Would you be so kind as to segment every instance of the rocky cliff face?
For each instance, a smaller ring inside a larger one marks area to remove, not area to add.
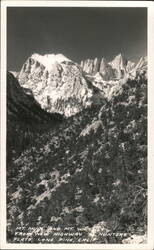
[[[81,61],[81,64],[80,64],[83,69],[83,71],[89,74],[96,74],[99,70],[100,66],[100,62],[98,58],[93,59],[95,60],[91,59],[86,59],[85,61]]]
[[[107,62],[105,58],[102,58],[100,65],[99,73],[100,73],[103,79],[103,80],[108,81],[111,79],[114,79],[115,75],[114,74],[114,70]]]
[[[139,75],[144,74],[147,79],[147,67],[148,69],[147,62],[147,57],[141,57],[139,61],[135,66],[136,67],[133,67],[130,73],[131,76],[135,77]]]
[[[116,56],[112,61],[109,62],[108,63],[104,57],[101,59],[95,58],[94,60],[92,59],[88,59],[86,60],[81,62],[81,64],[80,64],[86,74],[89,74],[94,76],[96,73],[101,75],[104,81],[118,80],[123,78],[133,76],[135,77],[137,72],[142,70],[143,71],[147,69],[147,58],[145,57],[140,58],[139,62],[136,64],[124,58],[122,54],[120,54]]]
[[[42,56],[35,54],[28,58],[23,66],[18,76],[19,81],[22,86],[31,89],[35,98],[44,110],[51,112],[58,112],[66,116],[70,116],[80,111],[84,108],[88,107],[95,103],[94,100],[98,103],[102,97],[96,89],[92,84],[88,83],[82,72],[81,67],[77,64],[68,59],[62,55],[46,55]]]
[[[115,72],[115,77],[119,79],[123,78],[126,74],[127,70],[126,72],[127,60],[120,54],[116,56],[113,60],[114,61],[109,62],[109,66],[110,64],[113,70],[114,68]]]

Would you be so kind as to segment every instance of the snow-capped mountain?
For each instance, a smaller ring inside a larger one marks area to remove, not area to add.
[[[91,83],[87,81],[83,74],[82,69],[77,63],[75,63],[64,56],[60,54],[56,55],[52,54],[42,56],[37,54],[33,54],[24,64],[18,76],[19,81],[22,86],[31,89],[36,100],[38,101],[42,108],[50,112],[58,112],[63,114],[66,116],[70,116],[93,104],[101,101],[102,96]]]
[[[124,58],[122,54],[117,55],[112,61],[108,62],[104,57],[100,60],[98,58],[85,60],[79,65],[68,58],[61,54],[46,54],[44,55],[34,54],[27,59],[17,77],[21,86],[25,87],[31,90],[36,100],[41,106],[41,108],[49,112],[57,112],[63,114],[68,117],[77,113],[83,109],[100,103],[104,98],[111,99],[112,96],[128,78],[134,79],[140,73],[146,72],[147,68],[147,58],[142,57],[137,64]]]
[[[55,63],[60,63],[68,61],[66,62],[70,61],[70,62],[72,61],[63,55],[61,54],[46,54],[42,56],[42,55],[35,53],[37,54],[34,54],[30,57],[32,58],[36,61],[37,61],[41,64],[45,66],[48,71],[52,71],[52,65],[53,67]]]

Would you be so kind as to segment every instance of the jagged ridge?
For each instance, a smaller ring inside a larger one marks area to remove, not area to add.
[[[84,61],[81,61],[81,64],[80,64],[83,69],[84,72],[91,75],[95,75],[96,73],[100,73],[101,77],[102,75],[103,80],[107,81],[111,80],[120,79],[126,77],[130,77],[131,75],[135,77],[137,71],[145,70],[146,72],[147,68],[147,57],[141,57],[138,63],[136,64],[124,58],[125,57],[121,54],[117,55],[112,61],[109,62],[108,63],[104,57],[101,59],[95,58],[94,60],[92,59],[88,59]]]

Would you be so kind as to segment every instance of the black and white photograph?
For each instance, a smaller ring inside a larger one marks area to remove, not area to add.
[[[105,245],[110,244],[130,245],[135,244],[140,245],[148,243],[148,129],[148,7],[100,6],[88,7],[88,4],[83,6],[35,6],[7,6],[6,11],[6,153],[6,207],[6,243],[11,244],[36,244],[42,247],[48,244],[75,244],[79,246],[87,244]]]

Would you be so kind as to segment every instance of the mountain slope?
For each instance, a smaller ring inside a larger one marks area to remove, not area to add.
[[[60,226],[63,233],[65,227],[73,227],[72,232],[77,232],[77,228],[84,228],[80,237],[75,235],[70,236],[70,243],[124,243],[123,241],[131,235],[144,236],[146,229],[146,224],[147,184],[146,180],[147,154],[147,95],[146,93],[147,83],[145,78],[140,78],[133,80],[129,80],[122,85],[113,96],[110,101],[106,100],[106,104],[91,107],[67,119],[54,131],[49,130],[36,138],[32,147],[23,152],[19,157],[15,157],[8,166],[8,239],[12,242],[17,242],[21,240],[20,236],[15,237],[16,228],[24,225],[26,228],[33,227],[32,236],[30,242],[37,242],[44,237],[46,243],[48,242],[48,238],[53,239],[52,243],[68,243],[65,238],[54,234],[51,228]],[[50,232],[46,235],[38,236],[35,231],[35,227],[43,227],[43,233]],[[125,235],[119,236],[112,234],[125,232]],[[88,241],[84,242],[85,237]],[[111,236],[107,235],[111,232]]]

